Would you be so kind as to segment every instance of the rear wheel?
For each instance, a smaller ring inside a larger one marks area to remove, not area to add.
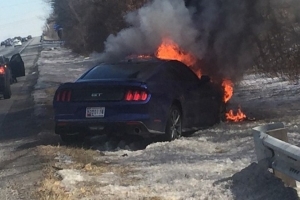
[[[180,109],[177,106],[173,105],[170,110],[167,122],[165,133],[165,138],[167,141],[171,141],[176,139],[180,137],[181,137],[182,133],[182,117]]]
[[[11,89],[9,83],[5,88],[3,95],[4,99],[10,99],[11,95]]]

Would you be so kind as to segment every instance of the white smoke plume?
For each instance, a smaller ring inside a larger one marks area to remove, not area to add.
[[[122,58],[125,56],[133,54],[153,54],[162,41],[162,39],[168,37],[178,44],[183,49],[196,53],[201,59],[201,51],[196,42],[199,33],[193,25],[190,11],[185,6],[184,1],[180,0],[155,0],[138,10],[125,16],[125,20],[131,26],[128,28],[123,30],[116,35],[110,35],[105,43],[105,53],[104,55],[106,59],[111,59]]]

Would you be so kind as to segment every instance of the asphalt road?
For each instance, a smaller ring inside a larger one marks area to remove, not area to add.
[[[11,46],[6,47],[2,46],[0,48],[0,54],[2,55],[6,55],[4,56],[10,57],[14,54],[22,52],[22,50],[26,48],[27,45],[32,43],[33,40],[30,40],[26,42],[23,42],[23,44],[24,45],[15,47]],[[33,39],[36,41],[36,39],[39,39],[37,38]]]
[[[9,58],[13,55],[17,53],[21,53],[21,55],[23,58],[25,65],[26,70],[28,75],[28,72],[34,63],[33,64],[33,60],[35,60],[35,58],[31,58],[28,59],[27,52],[27,50],[24,58],[22,55],[22,51],[23,53],[27,47],[30,48],[32,43],[32,45],[37,45],[39,41],[37,39],[33,39],[33,40],[28,41],[21,46],[15,47],[11,46],[7,47],[1,46],[0,51],[0,55],[3,55]],[[0,98],[0,127],[2,126],[3,122],[4,119],[11,107],[15,99],[19,96],[14,94],[18,94],[19,89],[20,90],[25,78],[21,78],[19,82],[19,83],[11,85],[12,93],[13,94],[11,99],[5,100],[1,97]],[[37,56],[37,52],[36,50],[36,55],[35,57]],[[0,131],[0,135],[2,135],[1,133]]]
[[[16,53],[21,53],[25,66],[26,76],[24,77],[18,78],[18,82],[11,85],[12,93],[12,97],[9,99],[0,99],[0,180],[0,199],[32,199],[30,196],[30,189],[35,187],[33,185],[41,174],[41,163],[36,155],[34,151],[35,138],[39,131],[34,114],[34,103],[31,95],[38,76],[38,69],[36,63],[41,49],[40,38],[36,37],[29,41],[24,43],[22,47],[15,47],[0,48],[0,53],[10,58],[10,57]]]

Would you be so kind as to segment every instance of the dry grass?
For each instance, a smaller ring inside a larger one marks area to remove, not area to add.
[[[60,181],[53,175],[54,173],[49,166],[46,171],[45,169],[44,175],[45,173],[45,178],[40,184],[39,182],[39,186],[34,196],[36,199],[45,200],[70,200],[72,199],[72,195],[65,190],[61,185]]]
[[[220,147],[216,147],[214,152],[217,153],[221,154],[224,153],[228,152],[229,151],[224,148]]]
[[[38,149],[39,154],[45,159],[49,161],[47,166],[45,166],[44,173],[44,179],[38,184],[38,188],[34,196],[35,198],[43,200],[62,200],[77,199],[83,197],[92,196],[97,194],[97,188],[102,186],[106,186],[108,184],[100,184],[99,182],[89,181],[77,183],[75,188],[71,190],[65,187],[62,183],[61,177],[58,176],[56,172],[63,169],[70,169],[79,170],[84,173],[90,176],[99,176],[104,173],[112,172],[121,178],[120,184],[124,186],[137,184],[135,183],[140,180],[136,178],[129,178],[128,175],[134,173],[133,167],[129,166],[121,166],[112,164],[112,163],[101,161],[94,158],[99,158],[99,156],[104,156],[104,154],[96,151],[80,148],[60,146],[39,146]],[[71,157],[73,163],[64,163],[58,162],[55,158],[59,155],[63,155]],[[159,200],[159,198],[153,197],[148,200]]]
[[[86,183],[76,185],[76,190],[72,191],[63,186],[59,177],[55,176],[55,170],[51,169],[51,167],[48,167],[45,171],[45,175],[46,175],[45,179],[40,183],[38,188],[35,194],[34,195],[35,198],[41,200],[69,200],[84,197],[95,195],[96,188],[95,184],[84,184]],[[99,187],[98,183],[97,187]]]
[[[144,200],[164,200],[160,197],[155,197],[157,196],[153,197],[146,197],[142,199]]]
[[[42,147],[38,147],[38,150],[41,155],[46,160],[48,160],[48,165],[45,166],[43,173],[45,178],[39,184],[38,182],[38,187],[36,192],[33,195],[35,199],[44,200],[71,200],[71,194],[66,191],[61,185],[59,178],[55,176],[55,171],[52,167],[54,163],[54,159],[56,155],[55,150],[55,148],[48,148],[44,146],[40,146]]]

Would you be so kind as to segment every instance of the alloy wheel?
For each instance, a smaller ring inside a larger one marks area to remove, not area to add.
[[[182,126],[181,113],[179,109],[177,107],[173,106],[170,111],[169,119],[168,119],[166,131],[166,136],[168,141],[171,141],[177,138],[181,137],[182,131]]]

